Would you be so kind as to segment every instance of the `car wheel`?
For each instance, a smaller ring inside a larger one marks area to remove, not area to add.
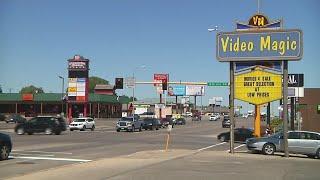
[[[159,127],[157,127],[156,130],[159,130]]]
[[[273,155],[275,151],[276,150],[274,145],[270,143],[268,143],[264,145],[262,149],[263,154],[268,155]]]
[[[56,130],[55,135],[60,135],[61,133],[61,131],[57,131]]]
[[[320,158],[320,147],[317,151],[316,156],[319,160]]]
[[[91,129],[91,131],[94,131],[95,130],[95,126],[93,125]]]
[[[73,131],[73,129],[70,129],[70,131]]]
[[[221,136],[220,139],[221,142],[225,142],[226,141],[226,137],[225,136]]]
[[[82,129],[79,131],[85,131],[86,130],[86,126],[84,125]]]
[[[115,131],[120,132],[120,129],[118,129]]]
[[[51,135],[52,133],[52,129],[50,128],[46,128],[45,131],[46,136],[47,135]]]
[[[308,158],[316,158],[316,156],[314,155],[307,155]]]
[[[25,132],[24,128],[21,127],[17,129],[17,134],[19,135],[23,135]]]
[[[34,133],[32,132],[28,132],[28,135],[32,135]]]
[[[143,131],[142,130],[141,126],[140,125],[139,132]]]
[[[8,159],[10,151],[8,146],[6,145],[2,145],[4,146],[0,146],[0,160],[4,160]]]

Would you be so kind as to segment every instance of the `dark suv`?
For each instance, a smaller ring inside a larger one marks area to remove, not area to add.
[[[59,135],[61,132],[66,130],[66,124],[63,118],[62,117],[46,116],[37,116],[39,117],[35,117],[23,123],[17,124],[14,130],[18,135],[22,135],[26,133],[28,133],[30,135],[34,133],[39,133],[43,132],[48,135],[53,134]]]

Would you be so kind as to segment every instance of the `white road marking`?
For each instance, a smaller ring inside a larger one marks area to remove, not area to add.
[[[234,150],[244,146],[247,144],[242,144],[234,148]],[[230,150],[226,150],[226,152],[230,152]]]
[[[36,154],[32,154],[18,153],[9,153],[13,155],[26,156],[33,156]],[[38,156],[42,157],[40,156],[49,157],[54,157],[54,155],[50,154],[42,154],[38,155]]]
[[[207,149],[221,145],[226,143],[227,142],[223,142],[216,144],[212,145],[202,148],[198,149],[197,151],[199,152]]]
[[[64,158],[60,158],[44,157],[35,157],[19,156],[9,156],[9,158],[18,159],[25,159],[40,160],[46,160],[61,161],[66,161],[81,162],[89,162],[93,160],[78,159]]]
[[[20,152],[33,153],[37,153],[52,154],[64,154],[71,155],[74,153],[66,152],[54,152],[40,151],[31,151],[17,150],[12,150],[12,152]]]

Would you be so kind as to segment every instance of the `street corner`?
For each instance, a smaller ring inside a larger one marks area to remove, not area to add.
[[[158,159],[167,160],[182,157],[190,155],[191,155],[195,152],[193,150],[179,149],[172,149],[168,150],[159,150],[141,151],[125,156],[132,159]]]

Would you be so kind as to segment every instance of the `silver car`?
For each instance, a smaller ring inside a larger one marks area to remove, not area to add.
[[[307,155],[309,157],[316,158],[314,157],[320,158],[320,133],[307,131],[289,131],[288,134],[288,148],[290,153],[301,154]],[[283,152],[284,150],[283,133],[277,133],[269,137],[253,138],[251,138],[246,141],[246,145],[249,150],[262,152],[263,154],[270,155],[274,154],[274,152]]]

